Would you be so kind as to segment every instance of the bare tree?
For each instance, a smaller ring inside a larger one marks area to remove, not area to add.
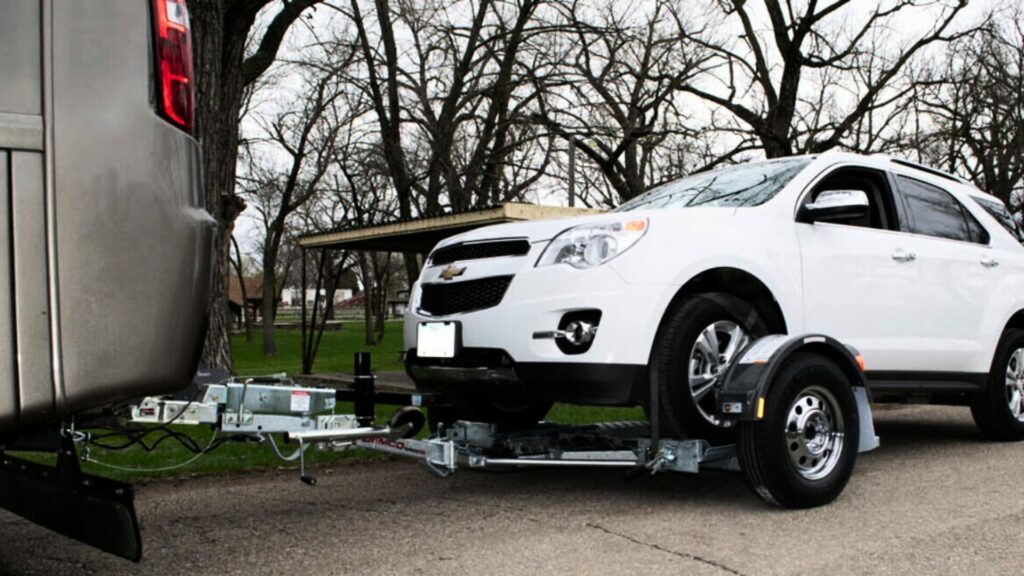
[[[266,161],[257,151],[252,153],[248,172],[241,179],[244,195],[252,200],[263,228],[262,249],[262,327],[264,356],[274,356],[277,352],[274,330],[277,304],[282,286],[278,279],[287,277],[288,261],[283,274],[279,267],[279,254],[289,231],[288,223],[291,216],[317,192],[322,180],[332,167],[337,158],[340,137],[360,113],[358,102],[348,101],[344,79],[345,70],[354,61],[355,51],[349,50],[342,53],[329,53],[322,60],[301,64],[303,80],[294,97],[295,107],[289,107],[268,118],[257,116],[256,121],[264,137],[255,139],[270,148],[269,154],[282,154],[288,160],[283,170]]]
[[[521,195],[539,176],[550,156],[542,152],[540,166],[532,175],[512,182],[504,171],[526,165],[514,154],[543,136],[526,119],[535,94],[519,60],[523,47],[540,31],[531,23],[541,0],[459,2],[455,5],[374,0],[371,12],[364,9],[360,0],[351,0],[344,12],[355,25],[365,71],[355,80],[369,98],[380,135],[380,149],[398,204],[398,216],[437,215],[448,207],[459,210]],[[412,279],[419,273],[416,255],[405,254],[406,274]],[[398,38],[408,41],[400,47]]]
[[[190,21],[193,34],[196,89],[196,135],[202,147],[202,166],[204,174],[206,206],[219,225],[218,252],[215,257],[208,332],[202,353],[206,365],[232,370],[230,347],[230,323],[227,298],[230,269],[230,243],[234,221],[244,208],[244,204],[234,192],[240,111],[245,87],[252,84],[270,67],[289,28],[311,7],[321,0],[189,0]],[[258,42],[252,36],[259,13],[272,4],[280,4],[280,9],[270,17]],[[247,55],[246,48],[250,41],[256,46]]]
[[[295,215],[302,222],[305,230],[322,232],[376,225],[394,220],[397,213],[397,199],[394,193],[376,134],[353,129],[339,145],[333,167],[324,177],[319,190]],[[403,278],[389,254],[357,251],[327,249],[311,259],[309,273],[320,280],[317,290],[323,289],[325,297],[321,308],[319,294],[315,304],[320,326],[307,343],[306,358],[312,359],[315,355],[324,326],[333,309],[334,294],[345,274],[353,269],[364,290],[365,338],[367,345],[377,345],[383,337],[388,291],[394,280]]]
[[[701,73],[709,51],[686,41],[688,36],[699,32],[682,30],[688,20],[680,14],[685,7],[679,0],[658,0],[638,10],[634,5],[608,1],[592,6],[572,0],[560,6],[563,34],[566,40],[560,51],[547,50],[560,72],[560,82],[549,98],[542,100],[538,118],[551,131],[565,140],[600,171],[617,197],[606,197],[606,203],[613,205],[630,199],[645,191],[648,185],[680,174],[671,172],[679,165],[667,160],[695,135],[684,127],[685,111],[679,107],[678,91]]]
[[[684,86],[683,90],[729,112],[733,121],[726,128],[759,144],[768,157],[823,151],[839,146],[855,127],[872,112],[887,107],[912,91],[912,87],[897,84],[901,70],[926,47],[959,39],[970,32],[953,25],[968,3],[964,0],[898,0],[877,4],[864,18],[858,19],[851,0],[809,1],[802,8],[787,0],[762,0],[770,29],[763,35],[758,29],[758,13],[748,0],[713,0],[720,21],[706,28],[710,33],[691,35],[691,41],[715,53],[716,71]],[[930,29],[908,42],[900,43],[891,37],[897,18],[935,19]],[[732,30],[738,30],[738,38],[731,37]]]
[[[994,26],[956,44],[945,56],[946,66],[939,67],[937,77],[918,83],[922,90],[917,106],[924,124],[918,125],[913,143],[925,159],[971,179],[977,186],[1000,198],[1016,211],[1020,209],[1024,175],[1024,20],[1024,12],[1018,10],[1002,18],[993,18]]]

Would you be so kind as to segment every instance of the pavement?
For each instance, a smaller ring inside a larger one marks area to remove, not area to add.
[[[435,478],[414,462],[344,463],[316,470],[318,486],[305,486],[292,471],[154,481],[137,487],[137,506],[145,548],[143,562],[136,564],[113,558],[0,511],[0,574],[490,574],[683,574],[706,575],[803,574],[1021,574],[1024,553],[1024,444],[987,443],[978,434],[965,408],[911,407],[875,412],[882,448],[861,456],[846,492],[831,505],[812,510],[786,511],[765,506],[747,490],[739,474],[720,472],[624,480],[621,472],[606,470],[548,470],[508,473],[460,471],[447,479]]]

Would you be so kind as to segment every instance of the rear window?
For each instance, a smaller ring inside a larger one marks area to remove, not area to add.
[[[933,185],[906,176],[898,176],[900,192],[905,201],[909,214],[909,231],[913,233],[954,240],[984,244],[988,242],[988,235],[980,224],[951,194]]]
[[[979,197],[972,196],[972,199],[995,219],[1006,230],[1016,239],[1020,242],[1024,243],[1024,233],[1016,220],[1005,206],[1000,202]]]

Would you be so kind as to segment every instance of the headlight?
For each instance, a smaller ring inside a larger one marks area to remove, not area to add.
[[[580,269],[595,267],[606,262],[625,251],[634,244],[645,234],[648,224],[647,219],[633,219],[614,222],[579,226],[567,229],[554,238],[542,254],[537,263],[536,267],[564,263]]]

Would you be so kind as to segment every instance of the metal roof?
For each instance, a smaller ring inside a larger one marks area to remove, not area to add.
[[[305,234],[298,239],[302,248],[322,248],[398,252],[427,253],[442,239],[483,226],[518,221],[569,217],[600,213],[594,209],[539,205],[520,203],[507,203],[499,205],[437,216],[400,220],[382,224],[362,227],[343,227],[327,232]]]

